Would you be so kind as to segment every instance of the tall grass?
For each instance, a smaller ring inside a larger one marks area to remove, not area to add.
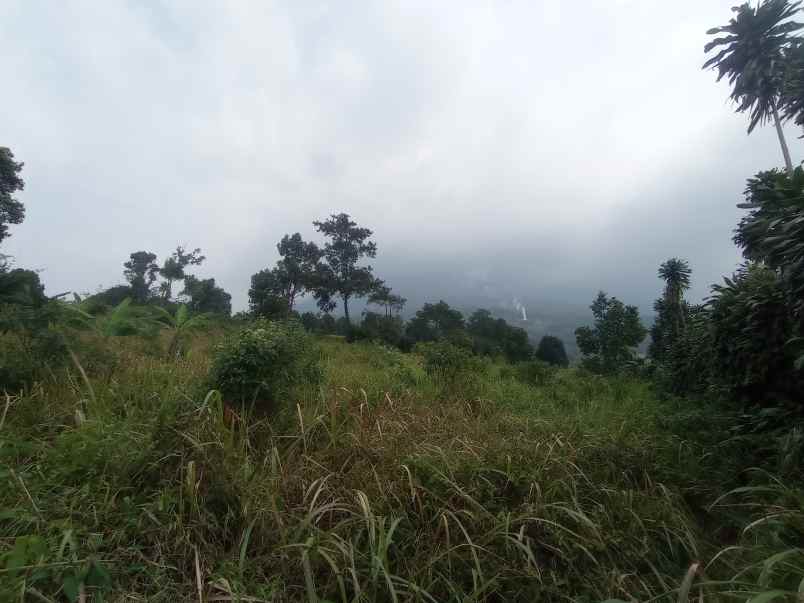
[[[73,366],[26,392],[4,398],[0,413],[0,589],[9,600],[246,601],[635,601],[758,596],[779,590],[792,601],[800,570],[801,492],[763,474],[742,474],[744,446],[728,438],[729,416],[656,399],[646,384],[630,379],[603,379],[572,370],[557,370],[537,386],[522,383],[498,364],[488,363],[473,397],[458,399],[423,370],[417,357],[367,344],[348,345],[334,338],[320,341],[327,379],[321,387],[299,388],[273,417],[232,417],[216,393],[201,388],[209,365],[209,338],[195,337],[185,357],[172,360],[128,344],[112,351],[119,360],[111,373],[87,370],[93,394]]]

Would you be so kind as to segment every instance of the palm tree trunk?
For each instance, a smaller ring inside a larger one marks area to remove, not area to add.
[[[780,119],[777,108],[776,99],[774,98],[771,103],[775,126],[777,134],[783,154],[787,171],[789,176],[792,176],[793,170],[790,154],[783,132]]]
[[[346,320],[348,325],[351,325],[348,304],[349,298],[348,296],[344,296],[343,298],[344,312]]]

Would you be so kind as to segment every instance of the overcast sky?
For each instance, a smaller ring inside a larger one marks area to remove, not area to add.
[[[732,114],[727,87],[701,68],[707,28],[727,22],[734,0],[629,0],[453,2],[411,1],[264,2],[0,0],[0,142],[24,162],[26,220],[2,246],[20,266],[41,269],[48,292],[88,291],[122,282],[122,263],[132,251],[146,249],[163,257],[179,244],[202,248],[208,259],[197,273],[213,277],[232,294],[236,308],[245,306],[250,274],[276,262],[275,244],[285,232],[315,237],[310,221],[344,210],[376,233],[378,274],[411,299],[522,299],[534,306],[545,300],[587,305],[599,288],[646,307],[658,293],[657,265],[670,256],[686,257],[694,269],[692,297],[699,298],[740,260],[731,238],[746,177],[783,162],[772,126],[745,135],[746,117]],[[804,150],[793,127],[787,135],[796,164]]]

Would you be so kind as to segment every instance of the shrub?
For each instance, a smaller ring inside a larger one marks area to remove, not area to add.
[[[433,379],[442,386],[447,394],[461,396],[473,396],[480,386],[480,378],[485,372],[485,366],[481,359],[473,355],[472,351],[468,348],[443,341],[418,343],[413,350],[422,356],[424,370]]]
[[[517,379],[525,383],[536,386],[541,386],[547,384],[552,378],[555,371],[553,367],[544,361],[538,360],[517,363],[514,367],[515,375]]]
[[[319,353],[312,339],[305,331],[301,324],[295,321],[281,322],[259,320],[216,348],[210,373],[210,385],[220,390],[226,401],[242,403],[271,403],[289,395],[294,387],[307,383],[318,383],[322,376]]]

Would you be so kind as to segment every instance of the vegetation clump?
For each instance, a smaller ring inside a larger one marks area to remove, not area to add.
[[[316,384],[321,376],[318,350],[313,340],[297,321],[277,321],[259,320],[241,330],[215,349],[209,376],[209,384],[220,391],[226,401],[248,405],[257,403],[262,406],[275,404],[289,396],[293,388],[305,384]]]

